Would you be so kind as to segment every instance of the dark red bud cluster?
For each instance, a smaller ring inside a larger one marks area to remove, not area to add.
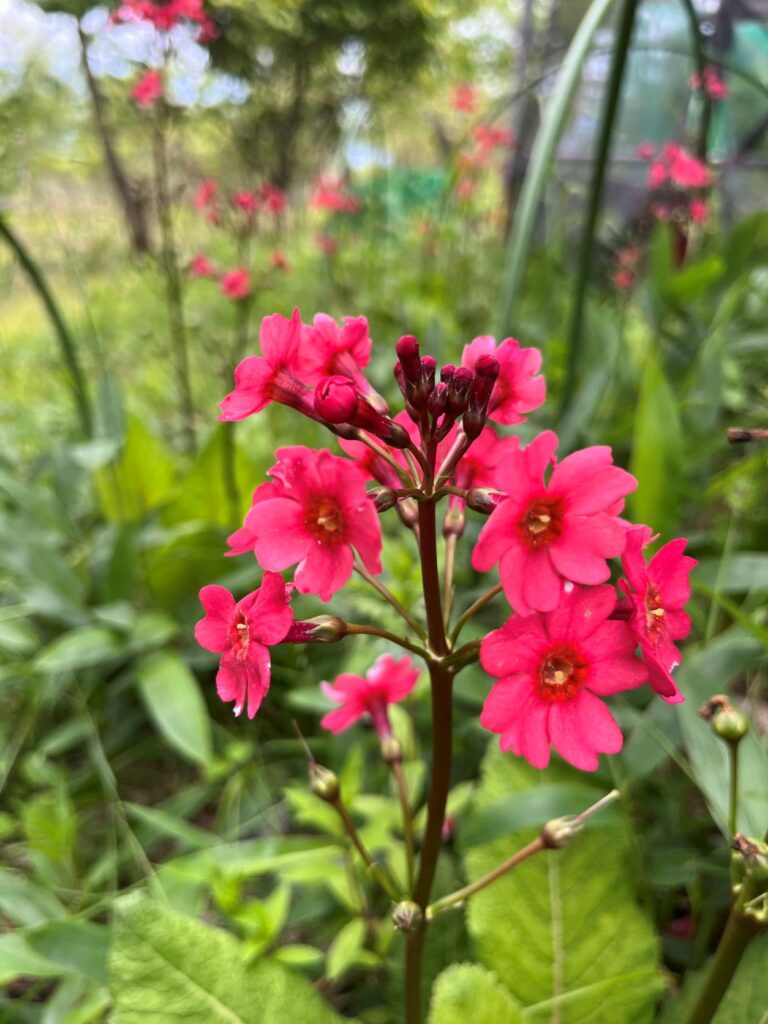
[[[437,363],[432,356],[420,356],[418,340],[408,334],[400,338],[396,346],[398,359],[394,369],[395,377],[405,399],[407,412],[427,439],[438,441],[446,436],[457,419],[463,417],[464,431],[470,441],[477,437],[485,423],[488,405],[499,371],[498,361],[492,356],[484,355],[477,361],[474,371],[448,364],[440,370],[439,383],[436,383]]]
[[[314,407],[318,416],[326,423],[337,427],[342,424],[366,430],[392,447],[405,448],[409,445],[408,433],[403,427],[374,409],[349,378],[337,375],[323,378],[317,385],[314,394]]]

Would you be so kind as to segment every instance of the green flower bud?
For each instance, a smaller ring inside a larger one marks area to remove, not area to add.
[[[715,695],[702,705],[699,709],[699,716],[710,723],[711,728],[715,735],[729,743],[738,744],[747,733],[749,729],[749,720],[744,714],[733,706],[726,695]]]
[[[420,926],[423,920],[423,913],[418,904],[411,900],[403,900],[396,905],[392,914],[393,925],[399,930],[405,932],[413,932]]]
[[[559,849],[568,845],[571,841],[583,828],[583,823],[572,817],[563,817],[549,821],[543,828],[541,832],[541,838],[546,849]]]
[[[309,782],[311,790],[322,799],[330,803],[335,802],[338,798],[340,790],[338,778],[333,772],[316,762],[312,761],[309,766]]]

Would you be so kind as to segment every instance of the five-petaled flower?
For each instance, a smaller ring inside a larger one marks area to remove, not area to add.
[[[626,622],[608,619],[616,603],[616,592],[608,585],[584,588],[568,588],[555,611],[513,617],[482,640],[480,659],[485,671],[500,680],[492,687],[481,714],[481,723],[491,731],[500,734],[500,749],[525,757],[535,768],[546,768],[550,759],[550,744],[572,765],[586,771],[597,770],[599,753],[617,753],[622,747],[622,733],[600,697],[642,686],[648,674],[645,666],[635,657],[636,640]]]
[[[238,602],[225,587],[214,585],[204,586],[199,595],[206,614],[195,626],[195,638],[205,649],[222,655],[216,681],[218,695],[223,702],[234,702],[234,715],[239,716],[245,707],[249,720],[254,717],[269,689],[271,668],[269,648],[284,640],[294,619],[289,603],[289,590],[279,573],[265,572],[261,586]]]
[[[600,584],[610,577],[607,559],[623,553],[626,535],[617,517],[623,506],[625,496],[635,489],[637,482],[627,471],[613,465],[610,447],[597,446],[574,452],[556,465],[547,484],[544,471],[553,460],[558,441],[553,431],[545,431],[525,448],[510,451],[496,471],[497,484],[506,494],[481,531],[471,562],[476,570],[487,571],[498,562],[503,589],[514,610],[524,616],[532,610],[553,612],[561,599],[563,581],[585,584]]]
[[[462,366],[472,370],[478,360],[485,355],[493,356],[499,362],[499,373],[488,407],[488,417],[500,424],[509,425],[519,424],[525,421],[525,414],[538,408],[545,401],[546,387],[544,376],[538,375],[542,360],[541,353],[535,348],[521,349],[517,340],[513,338],[507,338],[497,345],[495,339],[489,335],[476,338],[463,349]]]
[[[386,654],[379,657],[364,677],[349,673],[338,675],[333,683],[322,682],[321,687],[326,697],[341,706],[325,715],[321,721],[321,726],[335,733],[343,731],[364,716],[369,715],[380,739],[386,739],[392,732],[387,709],[389,705],[401,701],[411,693],[418,679],[420,672],[407,655],[398,660]]]
[[[626,546],[622,559],[622,567],[627,578],[618,584],[627,596],[624,603],[629,606],[630,614],[629,624],[640,646],[653,690],[670,704],[685,701],[672,677],[672,671],[682,660],[675,642],[688,636],[691,628],[690,618],[683,608],[690,598],[689,573],[698,564],[696,560],[684,554],[687,543],[685,539],[676,539],[664,544],[646,565],[643,549],[652,540],[650,528],[639,526],[628,530]]]
[[[253,551],[263,569],[281,570],[298,563],[294,578],[297,589],[303,593],[317,593],[325,602],[347,582],[353,571],[355,550],[368,572],[381,573],[381,527],[373,502],[366,492],[364,478],[353,463],[326,450],[316,451],[299,445],[277,450],[278,462],[269,472],[274,482],[257,489],[243,527],[228,538],[232,555]]]

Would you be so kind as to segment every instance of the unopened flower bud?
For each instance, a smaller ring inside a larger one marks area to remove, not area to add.
[[[352,422],[358,408],[359,398],[357,389],[352,381],[345,377],[336,375],[323,378],[316,386],[314,397],[314,407],[319,416],[324,420],[333,424]]]
[[[442,530],[443,537],[447,538],[451,536],[459,537],[463,535],[466,523],[466,519],[464,503],[454,496],[444,519]]]
[[[466,501],[469,508],[486,515],[490,515],[496,508],[503,497],[501,492],[486,488],[474,488],[467,491]]]
[[[407,933],[417,930],[423,922],[423,913],[418,904],[411,900],[403,900],[395,906],[392,915],[393,924],[399,930]]]
[[[338,779],[334,772],[313,761],[309,764],[309,784],[312,792],[327,802],[332,803],[338,799],[340,789]]]
[[[403,372],[404,381],[409,389],[415,388],[421,380],[421,364],[418,340],[413,336],[407,335],[400,338],[396,345],[396,350],[399,362]]]
[[[456,368],[453,364],[446,364],[441,368],[440,375],[440,380],[448,385],[455,374]]]
[[[400,743],[392,733],[381,738],[380,747],[383,760],[388,764],[399,763],[402,759],[402,749]]]
[[[473,405],[481,409],[485,409],[487,405],[499,374],[500,367],[497,359],[490,355],[484,354],[476,362],[474,368],[475,377],[473,382],[471,394],[471,401]]]
[[[447,415],[455,418],[461,415],[466,409],[470,390],[473,380],[473,374],[468,368],[460,367],[454,371],[448,384],[446,411]]]
[[[413,498],[407,498],[398,502],[397,507],[397,511],[400,518],[404,525],[412,529],[418,525],[419,517],[418,503]]]
[[[445,411],[447,400],[447,385],[441,382],[437,384],[435,388],[430,395],[428,401],[428,411],[434,420],[437,420]]]
[[[345,621],[337,616],[329,615],[321,615],[308,620],[301,620],[293,622],[287,635],[282,642],[287,643],[310,643],[314,642],[329,643],[339,641],[347,635],[347,626]]]
[[[426,385],[429,392],[432,391],[435,385],[435,378],[437,363],[433,356],[427,355],[421,359],[421,368],[422,378]]]
[[[559,849],[569,844],[573,837],[579,833],[583,827],[583,823],[572,817],[563,817],[549,821],[541,831],[541,838],[546,849]]]
[[[373,501],[377,512],[381,513],[394,507],[398,501],[398,497],[395,489],[383,486],[368,492],[369,496]]]
[[[749,729],[749,721],[747,716],[733,706],[726,695],[716,695],[699,707],[698,713],[704,720],[709,722],[712,730],[718,737],[730,743],[738,744],[747,733]]]

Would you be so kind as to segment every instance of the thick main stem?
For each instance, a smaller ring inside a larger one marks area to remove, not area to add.
[[[428,640],[433,659],[429,663],[432,710],[432,759],[431,782],[427,812],[427,822],[413,898],[425,913],[428,905],[442,841],[442,833],[451,772],[452,746],[452,692],[453,672],[442,661],[449,651],[444,625],[437,557],[436,508],[433,502],[419,503],[419,529],[422,581],[428,629]],[[421,963],[427,924],[426,916],[407,938],[406,949],[405,1024],[421,1024]],[[436,448],[434,444],[429,447],[427,458],[430,478],[434,475]],[[432,479],[427,478],[427,489],[431,488]]]

